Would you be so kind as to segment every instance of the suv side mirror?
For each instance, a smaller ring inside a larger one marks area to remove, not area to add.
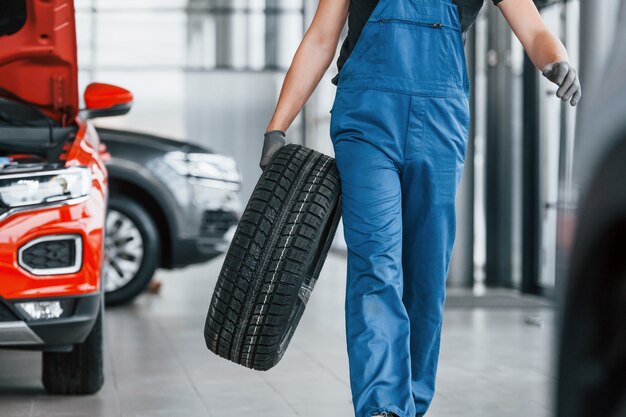
[[[132,105],[133,97],[131,92],[123,88],[113,85],[101,83],[92,83],[85,88],[84,97],[86,108],[81,112],[85,118],[90,119],[101,117],[107,117],[125,115],[130,111]]]

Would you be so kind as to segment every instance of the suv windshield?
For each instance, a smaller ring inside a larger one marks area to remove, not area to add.
[[[0,0],[0,36],[9,35],[16,33],[23,27],[26,21],[26,0]]]

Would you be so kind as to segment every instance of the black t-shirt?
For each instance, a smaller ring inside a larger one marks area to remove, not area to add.
[[[337,63],[339,71],[340,70],[352,51],[357,42],[362,31],[371,14],[374,10],[379,0],[351,0],[349,8],[348,25],[348,34],[342,46]],[[483,5],[484,0],[452,0],[458,7],[461,20],[461,26],[463,33],[467,32],[474,23]],[[492,0],[495,5],[504,0]],[[332,82],[337,85],[338,77],[335,77]]]

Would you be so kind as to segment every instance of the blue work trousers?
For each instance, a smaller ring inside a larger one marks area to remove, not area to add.
[[[331,119],[331,135],[341,181],[344,234],[348,249],[346,305],[346,324],[351,386],[356,417],[368,417],[383,412],[395,413],[400,417],[424,416],[434,395],[445,294],[445,283],[455,236],[455,197],[464,164],[469,126],[469,88],[458,11],[449,0],[381,0],[364,28],[358,43],[341,71]]]

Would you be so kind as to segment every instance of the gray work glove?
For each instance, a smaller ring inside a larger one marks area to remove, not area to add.
[[[262,153],[260,163],[260,167],[263,171],[269,163],[275,153],[281,148],[286,145],[286,136],[284,131],[275,130],[265,133]]]
[[[559,61],[545,66],[542,71],[543,76],[559,86],[556,95],[564,101],[569,101],[572,106],[576,106],[582,95],[580,82],[576,70],[568,63],[564,61]]]

